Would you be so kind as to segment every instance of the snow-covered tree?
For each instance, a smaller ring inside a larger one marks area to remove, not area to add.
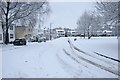
[[[4,31],[2,32],[5,32],[5,43],[7,44],[9,41],[9,37],[8,39],[9,35],[8,32],[9,27],[12,23],[16,23],[17,21],[21,21],[21,22],[25,20],[27,20],[26,22],[33,25],[35,24],[36,20],[35,13],[36,15],[37,11],[42,11],[42,13],[46,13],[46,11],[44,11],[43,5],[47,4],[46,0],[45,0],[42,2],[12,2],[12,0],[5,0],[3,1],[2,1],[0,6],[2,10],[2,19],[3,29]]]
[[[95,13],[93,12],[87,12],[85,11],[82,15],[82,17],[81,15],[77,22],[78,27],[78,31],[83,34],[84,34],[84,36],[87,34],[89,40],[90,38],[95,32],[96,31],[100,28],[100,16],[99,15],[95,15]]]
[[[95,6],[98,12],[98,14],[102,15],[103,21],[102,19],[103,23],[103,27],[107,29],[111,28],[111,27],[116,30],[117,33],[118,16],[118,8],[119,10],[118,6],[118,2],[111,2],[103,0],[104,1],[100,1],[96,2],[96,6]]]
[[[97,31],[101,29],[102,27],[102,21],[101,23],[102,20],[101,15],[99,15],[95,13],[93,13],[93,16],[91,17],[93,17],[90,30],[92,36],[93,35],[97,35]]]

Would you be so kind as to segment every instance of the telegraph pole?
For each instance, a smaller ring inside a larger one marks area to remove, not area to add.
[[[50,41],[52,37],[51,34],[51,28],[53,23],[50,23]]]

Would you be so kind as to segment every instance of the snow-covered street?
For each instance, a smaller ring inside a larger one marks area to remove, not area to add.
[[[2,75],[3,78],[49,78],[118,78],[118,74],[120,77],[120,72],[118,72],[118,61],[114,61],[117,60],[118,60],[118,41],[116,37],[112,37],[92,38],[90,40],[82,38],[76,38],[76,42],[75,39],[74,41],[75,37],[63,37],[54,40],[40,43],[29,43],[25,46],[3,45],[2,50]],[[102,54],[102,56],[100,55],[98,54]],[[105,57],[106,55],[107,57],[107,58]]]

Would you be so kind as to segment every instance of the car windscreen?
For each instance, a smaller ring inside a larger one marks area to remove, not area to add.
[[[19,39],[14,40],[17,41],[19,41]]]

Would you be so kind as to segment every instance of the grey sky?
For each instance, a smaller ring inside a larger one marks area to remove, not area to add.
[[[93,10],[94,8],[94,4],[96,3],[88,2],[51,2],[50,4],[52,12],[51,11],[50,18],[48,20],[47,24],[45,25],[49,27],[49,24],[52,23],[53,23],[52,26],[52,28],[58,27],[62,27],[62,28],[66,27],[71,28],[76,28],[77,27],[76,23],[81,14],[86,10],[86,11],[89,10]]]

